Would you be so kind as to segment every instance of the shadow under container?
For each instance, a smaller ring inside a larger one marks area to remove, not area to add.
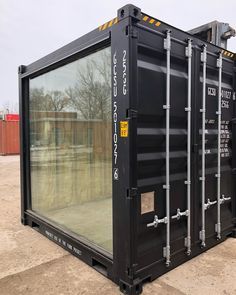
[[[124,294],[138,294],[142,292],[142,283],[152,280],[223,241],[229,236],[235,236],[236,215],[235,180],[236,163],[235,152],[235,54],[213,45],[147,15],[134,5],[128,5],[118,10],[118,16],[95,30],[28,66],[19,66],[21,125],[21,159],[22,223],[32,227],[118,284]]]

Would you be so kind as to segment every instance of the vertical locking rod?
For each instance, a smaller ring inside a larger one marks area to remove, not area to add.
[[[187,113],[187,179],[186,183],[187,187],[187,208],[188,212],[187,221],[187,236],[185,240],[185,245],[187,248],[187,254],[190,255],[191,253],[191,82],[192,82],[191,77],[191,73],[192,51],[192,41],[190,38],[188,41],[188,45],[186,48],[186,56],[188,59],[188,89],[187,108],[185,108],[185,109]]]
[[[169,142],[170,132],[170,61],[171,39],[171,34],[169,30],[167,32],[166,38],[164,41],[164,48],[166,51],[166,105],[163,107],[166,111],[166,183],[164,187],[166,191],[166,246],[163,250],[164,254],[164,256],[166,259],[166,265],[169,266],[170,262],[170,173],[169,154],[170,146]]]
[[[202,228],[200,234],[201,246],[205,248],[205,196],[205,153],[206,155],[205,146],[205,137],[206,131],[205,127],[206,113],[206,75],[207,55],[207,46],[205,45],[204,44],[203,51],[201,54],[201,61],[203,64],[203,75],[202,96],[202,110],[201,108],[202,116],[202,157],[201,161],[202,166],[201,185],[201,200],[202,224]]]
[[[218,117],[218,137],[217,158],[217,175],[216,173],[217,181],[217,223],[215,226],[215,230],[217,234],[217,239],[221,239],[221,205],[220,201],[221,197],[221,105],[222,75],[222,53],[220,53],[219,57],[217,60],[217,67],[219,68],[219,72],[218,93],[218,109],[217,113]]]

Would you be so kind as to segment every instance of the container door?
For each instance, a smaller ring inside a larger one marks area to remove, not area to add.
[[[199,140],[200,144],[199,157],[199,168],[201,192],[201,217],[199,221],[201,225],[199,238],[200,238],[202,247],[209,246],[208,238],[219,239],[229,231],[232,226],[232,210],[231,201],[233,197],[234,188],[232,170],[232,122],[234,106],[235,94],[233,90],[233,62],[230,60],[223,59],[221,54],[219,57],[210,55],[204,47],[201,57],[201,61],[202,65],[200,78],[202,93],[198,96],[202,98],[200,103],[202,116],[201,118],[202,122],[199,131]]]
[[[191,81],[192,49],[191,42],[184,44],[171,42],[171,33],[167,32],[165,37],[146,32],[140,35],[140,44],[138,50],[138,79],[139,83],[138,108],[138,145],[138,187],[140,194],[140,205],[138,215],[139,224],[138,229],[138,263],[140,267],[150,264],[154,261],[163,261],[163,265],[169,265],[173,254],[181,251],[189,255],[191,251],[190,204],[191,182],[191,140],[192,136],[191,127]]]

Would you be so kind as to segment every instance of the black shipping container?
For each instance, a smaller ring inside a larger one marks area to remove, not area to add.
[[[235,140],[236,136],[235,91],[235,54],[206,42],[143,13],[134,5],[128,5],[118,10],[118,16],[95,30],[28,66],[19,66],[21,125],[21,156],[22,224],[31,226],[118,284],[122,292],[129,294],[141,294],[143,281],[152,280],[197,255],[225,240],[229,236],[236,236],[236,198],[235,191],[236,155]]]

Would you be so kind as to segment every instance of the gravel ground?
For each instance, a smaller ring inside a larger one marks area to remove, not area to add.
[[[0,276],[0,295],[47,294],[54,295],[67,294],[100,294],[98,295],[120,294],[117,286],[90,267],[71,255],[67,252],[35,231],[28,227],[25,227],[20,224],[20,194],[19,171],[19,156],[0,157]],[[194,295],[202,294],[227,295],[236,295],[236,239],[229,238],[221,244],[164,275],[151,283],[145,284],[143,295],[148,294],[177,295],[181,294]]]

